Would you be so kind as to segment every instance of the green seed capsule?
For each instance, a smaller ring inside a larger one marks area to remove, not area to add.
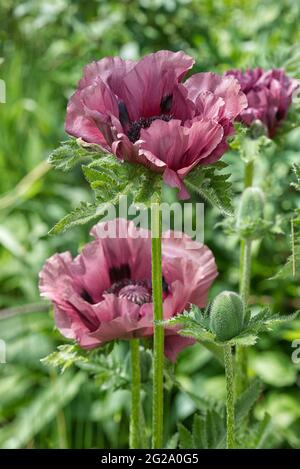
[[[229,340],[240,334],[243,328],[244,320],[244,313],[245,309],[241,297],[234,292],[224,291],[217,296],[213,302],[210,313],[210,327],[218,340],[223,341]]]
[[[265,226],[264,219],[264,212],[265,200],[263,192],[259,188],[255,187],[249,187],[243,192],[238,210],[236,228],[242,238],[254,239],[258,239],[263,235],[263,231]]]

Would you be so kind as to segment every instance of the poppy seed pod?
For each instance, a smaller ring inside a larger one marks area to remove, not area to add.
[[[263,235],[263,231],[265,226],[264,219],[264,212],[265,198],[263,192],[259,188],[255,187],[249,187],[243,192],[238,210],[236,226],[237,230],[242,238],[254,239],[258,239]]]
[[[245,309],[241,297],[236,293],[229,291],[224,291],[217,296],[213,302],[210,313],[210,327],[218,340],[223,341],[229,340],[240,334],[243,328],[244,322]]]

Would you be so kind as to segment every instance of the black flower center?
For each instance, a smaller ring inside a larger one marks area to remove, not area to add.
[[[131,124],[128,131],[127,132],[128,139],[133,143],[140,139],[140,133],[141,129],[149,128],[152,123],[156,120],[162,120],[166,122],[170,121],[172,117],[171,115],[167,114],[161,114],[163,115],[154,116],[146,118],[141,118],[131,123]]]
[[[140,137],[140,132],[142,128],[149,128],[153,121],[158,120],[162,120],[167,122],[171,120],[173,116],[170,114],[168,114],[171,110],[173,99],[172,93],[163,97],[160,104],[160,110],[161,114],[149,117],[142,117],[134,121],[130,121],[129,115],[125,103],[121,100],[118,105],[119,109],[119,118],[122,125],[130,141],[134,144]]]

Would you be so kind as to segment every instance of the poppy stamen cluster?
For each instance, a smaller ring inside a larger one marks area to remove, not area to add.
[[[126,279],[116,282],[108,289],[104,292],[109,294],[113,294],[121,298],[125,298],[130,301],[141,306],[143,304],[152,302],[152,288],[151,281],[147,280],[137,280]]]
[[[161,120],[167,122],[171,120],[172,119],[172,115],[164,114],[147,118],[141,118],[131,123],[129,130],[127,131],[127,135],[130,141],[133,143],[140,139],[140,135],[141,129],[146,129],[150,127],[152,123],[156,120]]]

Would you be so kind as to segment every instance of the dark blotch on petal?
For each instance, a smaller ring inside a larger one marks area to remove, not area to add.
[[[170,112],[172,105],[173,95],[171,94],[163,97],[160,104],[160,108],[162,113],[166,113]]]
[[[277,111],[275,115],[276,120],[279,121],[283,120],[285,118],[286,112],[283,110],[277,110]]]
[[[169,292],[169,288],[167,283],[163,275],[162,280],[162,288],[164,293],[168,293]]]
[[[125,131],[126,130],[127,130],[130,123],[130,119],[129,116],[125,103],[122,101],[121,100],[118,104],[119,112],[119,119]]]
[[[81,294],[81,297],[86,301],[91,304],[93,304],[93,300],[90,294],[85,290],[83,290]]]
[[[87,314],[84,314],[77,308],[71,303],[67,303],[70,305],[71,309],[75,310],[79,317],[81,322],[88,328],[90,332],[92,332],[96,330],[98,328],[99,324],[99,323],[94,322],[92,318],[89,318]]]
[[[131,274],[129,265],[127,264],[123,264],[119,267],[112,267],[109,271],[109,273],[111,284],[118,282],[125,279],[129,279],[131,278]]]

